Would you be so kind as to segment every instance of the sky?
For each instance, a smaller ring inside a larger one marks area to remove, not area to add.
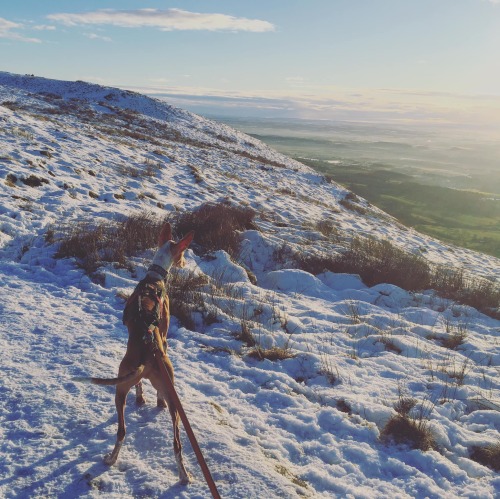
[[[16,2],[2,2],[0,9],[0,70],[67,80],[82,80],[131,89],[166,98],[172,103],[203,114],[237,116],[280,117],[402,123],[442,123],[500,131],[500,0],[254,0],[250,1],[218,0],[43,0],[24,0]]]

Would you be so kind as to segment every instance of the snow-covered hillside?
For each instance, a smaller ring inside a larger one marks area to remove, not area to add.
[[[305,254],[335,254],[342,251],[353,236],[372,236],[436,263],[463,268],[471,275],[500,280],[499,259],[449,246],[400,225],[397,221],[308,168],[276,152],[245,134],[139,94],[80,82],[63,82],[0,72],[0,336],[2,376],[0,382],[0,494],[5,497],[209,497],[208,490],[184,433],[185,454],[195,481],[186,487],[178,486],[168,413],[155,408],[153,388],[146,386],[147,405],[136,409],[131,395],[126,413],[128,435],[117,465],[108,468],[101,460],[114,444],[117,423],[113,389],[75,383],[72,376],[114,376],[126,347],[126,331],[120,322],[124,298],[144,274],[154,250],[135,256],[127,269],[110,263],[99,268],[100,279],[90,278],[73,259],[55,259],[60,231],[85,220],[96,224],[146,210],[160,216],[192,210],[206,202],[228,202],[256,209],[255,228],[242,233],[241,253],[232,260],[222,249],[205,256],[188,250],[185,274],[203,277],[199,294],[210,309],[211,321],[201,313],[193,314],[193,327],[186,328],[174,317],[169,333],[169,353],[176,371],[178,391],[223,498],[298,497],[499,497],[500,479],[494,471],[471,458],[476,449],[498,442],[500,427],[500,322],[470,307],[443,299],[430,290],[413,294],[388,283],[368,287],[355,275],[323,272],[315,276],[292,266],[283,247]],[[416,399],[410,414],[430,429],[436,445],[426,452],[380,438],[397,401]],[[263,350],[275,347],[289,352],[290,358],[276,361],[251,357],[252,346],[242,338],[243,329]],[[446,338],[461,336],[462,341],[454,348],[446,348]],[[333,232],[328,236],[318,228],[326,222]]]

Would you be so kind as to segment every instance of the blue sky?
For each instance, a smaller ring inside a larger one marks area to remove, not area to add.
[[[71,80],[80,79],[167,96],[173,103],[202,112],[223,114],[411,122],[444,122],[500,127],[500,0],[254,0],[250,1],[186,0],[103,0],[97,1],[23,0],[18,2],[2,2],[0,9],[0,70]]]

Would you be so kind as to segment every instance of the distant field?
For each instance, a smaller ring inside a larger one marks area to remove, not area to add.
[[[500,199],[482,193],[452,189],[443,187],[424,185],[413,181],[410,176],[392,171],[381,169],[370,169],[360,166],[349,167],[335,166],[325,162],[301,159],[303,162],[328,175],[334,180],[347,187],[396,218],[406,225],[411,226],[422,232],[451,243],[500,257]]]
[[[399,125],[275,119],[219,118],[218,119],[259,139],[281,152],[315,168],[392,215],[406,225],[444,241],[500,257],[500,142],[467,131],[434,126],[418,127]]]

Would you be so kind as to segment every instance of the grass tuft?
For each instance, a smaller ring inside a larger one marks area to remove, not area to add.
[[[393,442],[397,444],[404,444],[413,449],[418,449],[425,451],[437,448],[435,438],[429,426],[428,415],[433,408],[433,404],[421,403],[417,409],[418,402],[415,398],[405,395],[400,386],[398,399],[393,406],[396,414],[391,417],[382,430],[380,438],[384,443]]]
[[[414,449],[418,449],[425,451],[437,448],[437,446],[433,435],[426,420],[414,420],[407,416],[403,416],[399,414],[391,417],[381,432],[381,439],[386,442],[391,441],[397,444],[405,444]]]
[[[194,242],[200,246],[205,253],[222,249],[234,257],[238,253],[240,244],[240,231],[257,228],[253,222],[256,212],[251,208],[222,202],[220,203],[204,203],[194,211],[178,213],[173,220],[176,233],[180,236],[185,234],[191,230],[195,230],[195,237]]]
[[[203,311],[205,307],[204,301],[202,293],[202,288],[209,282],[205,275],[196,274],[195,272],[173,268],[168,275],[166,283],[166,287],[170,302],[170,313],[177,318],[182,326],[193,331],[195,327],[194,313]]]
[[[271,361],[284,360],[295,357],[297,354],[293,353],[289,347],[278,347],[264,348],[257,346],[248,352],[248,356],[260,360],[266,359]]]
[[[470,456],[471,459],[498,472],[500,471],[500,442],[492,444],[483,446],[476,446],[471,449]]]
[[[163,219],[148,212],[142,212],[130,216],[121,221],[102,222],[95,224],[83,221],[63,230],[59,238],[60,245],[55,258],[65,258],[72,257],[77,259],[79,266],[85,270],[88,275],[93,274],[97,268],[107,262],[112,262],[124,267],[128,267],[127,257],[134,255],[143,250],[156,246],[158,235],[163,224]]]
[[[235,335],[236,339],[243,342],[249,347],[253,347],[257,345],[257,342],[251,330],[250,323],[247,319],[241,319],[240,324],[241,328],[240,332]]]
[[[458,349],[458,347],[464,344],[468,336],[468,331],[466,326],[462,324],[455,326],[447,322],[446,327],[447,336],[439,339],[440,342],[443,347],[454,350]]]

